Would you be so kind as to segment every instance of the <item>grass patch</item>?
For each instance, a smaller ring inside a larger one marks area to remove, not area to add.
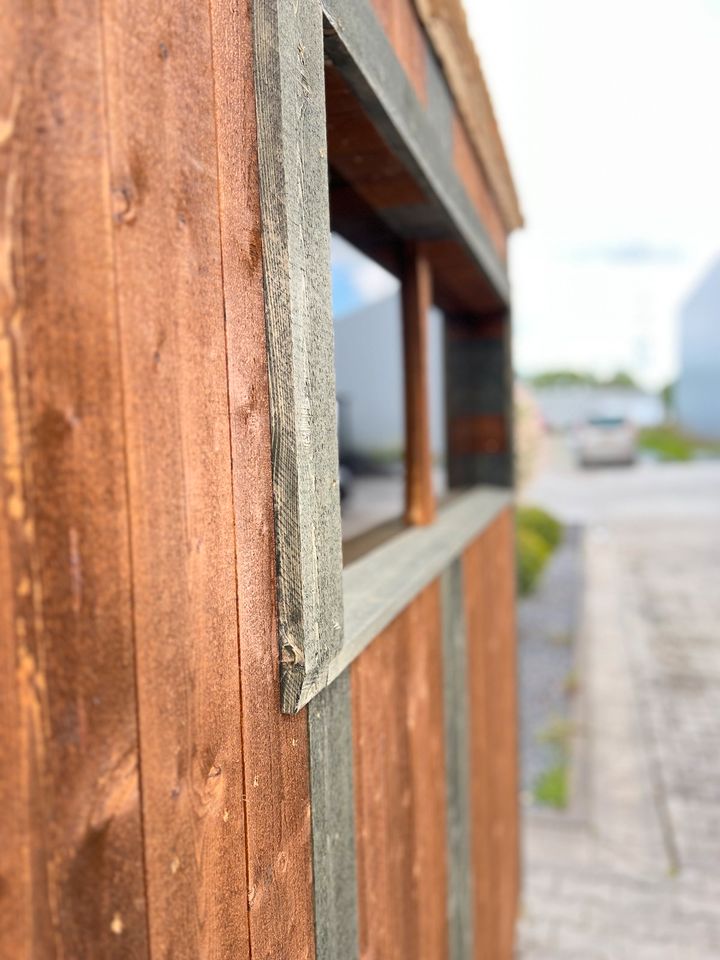
[[[563,762],[557,764],[540,775],[535,782],[533,792],[535,802],[540,805],[557,809],[565,809],[568,802],[568,770],[567,763]]]
[[[663,462],[687,462],[699,456],[720,456],[720,442],[703,440],[692,436],[671,425],[663,425],[641,430],[638,437],[638,443],[640,448],[653,454]]]
[[[552,553],[562,540],[563,529],[561,524],[550,514],[538,507],[522,506],[516,510],[517,539],[517,579],[519,594],[528,595],[534,591]]]
[[[555,761],[551,767],[538,776],[533,786],[533,796],[536,804],[562,810],[567,807],[569,796],[569,764],[571,741],[576,729],[569,719],[555,717],[537,737],[539,742],[549,744],[555,757]]]

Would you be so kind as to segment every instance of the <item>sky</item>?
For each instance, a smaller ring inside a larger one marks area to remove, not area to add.
[[[650,388],[661,386],[677,374],[679,305],[720,253],[720,0],[465,0],[469,23],[488,82],[525,215],[526,227],[511,238],[509,266],[513,292],[515,366],[522,374],[567,367],[608,374],[625,368]],[[358,305],[358,295],[374,300],[395,288],[392,280],[371,266],[358,266],[345,244],[335,243],[335,306],[342,311]]]

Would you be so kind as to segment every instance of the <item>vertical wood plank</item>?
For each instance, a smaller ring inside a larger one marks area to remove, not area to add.
[[[502,958],[512,958],[519,889],[519,808],[516,673],[514,538],[513,512],[506,509],[490,527],[483,538],[489,595],[492,599],[487,636],[487,654],[488,676],[492,678],[488,692],[489,724],[491,743],[491,838],[497,896],[498,955]]]
[[[0,735],[5,743],[0,780],[17,793],[0,818],[12,835],[2,840],[0,954],[13,957],[142,958],[148,956],[138,776],[130,564],[122,409],[107,167],[101,19],[98,3],[69,2],[62,5],[6,3],[0,36],[0,172],[0,354],[3,522],[1,539],[3,685],[11,687]]]
[[[349,671],[345,671],[308,706],[311,749],[312,814],[313,833],[315,908],[318,960],[334,960],[339,957],[357,960],[359,953],[357,918],[357,882],[355,852],[356,841],[354,807],[352,726]]]
[[[511,334],[509,318],[502,316],[446,315],[445,334],[447,445],[448,457],[448,480],[451,487],[465,487],[481,483],[510,487],[513,482],[512,413],[512,395]]]
[[[470,780],[470,724],[467,675],[468,671],[463,585],[462,560],[456,559],[447,569],[442,578],[444,709],[448,835],[448,915],[450,960],[469,960],[474,950],[473,877],[470,842],[471,836]]]
[[[238,608],[220,224],[212,39],[209,7],[185,0],[168,5],[156,0],[104,0],[108,103],[111,132],[111,167],[128,457],[147,880],[152,954],[175,959],[249,956],[245,838],[245,812],[238,659]]]
[[[507,510],[464,553],[463,566],[469,650],[468,667],[471,701],[471,789],[476,925],[475,958],[508,960],[512,957],[519,891],[519,819],[517,765],[517,718],[514,605],[513,513]]]
[[[313,904],[308,731],[307,711],[289,717],[280,714],[280,702],[269,402],[260,227],[260,209],[253,69],[252,8],[251,0],[211,0],[220,217],[232,449],[243,732],[250,947],[253,958],[300,960],[314,956]]]
[[[330,661],[342,644],[342,568],[333,336],[330,283],[330,229],[325,118],[322,10],[320,0],[256,0],[254,5],[256,102],[258,121],[263,250],[273,446],[273,468],[283,710],[293,713],[325,685]]]
[[[467,673],[470,704],[470,740],[471,852],[473,872],[474,960],[502,960],[497,952],[498,944],[496,902],[493,891],[495,881],[491,841],[491,744],[488,717],[488,689],[490,682],[486,652],[487,619],[492,600],[489,592],[485,568],[484,540],[481,536],[463,554],[463,579],[468,650]]]
[[[0,819],[0,956],[29,958],[34,951],[41,957],[48,956],[47,944],[41,944],[42,933],[49,931],[49,918],[38,909],[33,917],[33,840],[44,861],[45,848],[41,831],[32,836],[31,804],[39,791],[37,755],[33,742],[33,713],[39,720],[37,699],[32,696],[31,677],[21,672],[28,647],[26,623],[32,625],[32,573],[28,532],[26,479],[23,475],[24,453],[21,435],[21,392],[17,330],[24,308],[21,284],[20,166],[25,162],[30,145],[24,142],[19,112],[22,96],[29,97],[30,83],[27,44],[29,27],[18,0],[4,6],[0,27],[0,128],[7,132],[0,142],[0,363],[0,808],[4,812]],[[38,723],[34,732],[42,739],[42,729]],[[23,622],[21,637],[16,624]]]
[[[436,582],[425,589],[352,665],[353,735],[354,739],[360,955],[364,960],[379,960],[386,957],[413,957],[430,960],[447,957],[448,944],[447,917],[447,870],[445,840],[445,770],[443,744],[440,584]]]
[[[432,522],[436,514],[432,475],[432,454],[430,440],[429,409],[428,338],[429,311],[432,304],[432,277],[430,265],[419,244],[406,245],[402,289],[402,299],[405,393],[406,439],[406,522],[411,525],[426,525]]]

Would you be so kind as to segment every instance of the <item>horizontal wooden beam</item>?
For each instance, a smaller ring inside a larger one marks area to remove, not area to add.
[[[345,616],[344,645],[330,664],[328,682],[332,682],[404,608],[430,582],[440,576],[449,564],[487,527],[511,501],[511,492],[488,487],[480,487],[459,495],[439,511],[436,521],[431,526],[409,528],[346,568],[343,573]]]
[[[437,132],[432,115],[420,103],[368,0],[322,0],[326,22],[325,50],[334,65],[340,70],[384,138],[429,198],[433,199],[447,222],[450,235],[458,236],[470,252],[503,304],[509,304],[509,282],[506,270],[452,163],[452,152]]]

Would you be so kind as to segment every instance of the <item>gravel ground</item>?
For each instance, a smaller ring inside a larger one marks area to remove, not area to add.
[[[521,600],[518,606],[518,617],[521,747],[521,781],[523,789],[530,798],[536,779],[557,762],[556,750],[542,736],[549,728],[559,723],[569,723],[577,678],[574,651],[575,640],[579,623],[583,581],[582,556],[583,529],[576,524],[565,528],[563,542],[553,556],[535,593]]]

